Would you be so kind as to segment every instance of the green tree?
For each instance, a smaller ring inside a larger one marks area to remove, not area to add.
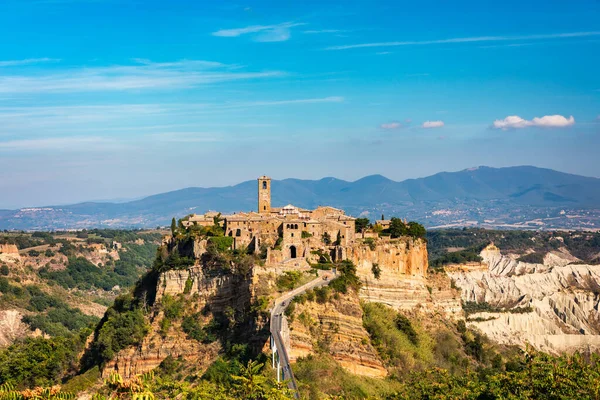
[[[175,235],[177,227],[176,220],[173,216],[171,223],[171,229],[172,235]]]
[[[407,235],[408,233],[408,227],[400,218],[392,217],[390,223],[389,231],[390,233],[391,238],[396,238]]]
[[[236,375],[232,376],[234,383],[233,387],[240,399],[267,399],[267,393],[269,388],[267,382],[267,378],[260,373],[260,372],[264,365],[253,360],[249,360],[247,365],[241,367],[240,375]]]
[[[425,230],[424,226],[416,222],[409,222],[408,225],[408,235],[415,238],[425,238],[426,234],[426,230]]]
[[[341,245],[341,239],[342,239],[341,235],[341,231],[338,231],[336,238],[336,240],[333,244],[337,246]]]
[[[372,272],[374,276],[375,279],[380,279],[381,273],[381,268],[380,268],[378,263],[373,263],[372,268]]]
[[[325,245],[330,245],[331,243],[331,237],[328,232],[325,232],[322,237],[322,240]]]
[[[370,220],[367,218],[357,218],[355,221],[355,231],[356,233],[360,233],[364,230],[369,227],[370,223]]]

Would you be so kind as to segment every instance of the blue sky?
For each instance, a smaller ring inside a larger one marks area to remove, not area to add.
[[[536,165],[600,178],[600,1],[417,1],[249,1],[243,2],[126,0],[0,0],[0,135],[0,208],[69,203],[86,200],[130,198],[191,186],[223,186],[266,174],[276,178],[317,178],[332,176],[352,180],[377,172],[397,181],[476,166]]]

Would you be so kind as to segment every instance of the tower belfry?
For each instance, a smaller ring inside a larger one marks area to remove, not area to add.
[[[266,176],[262,176],[258,178],[258,213],[270,213],[271,209],[271,178]]]

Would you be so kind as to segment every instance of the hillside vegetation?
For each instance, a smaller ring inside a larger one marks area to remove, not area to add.
[[[218,225],[186,228],[174,223],[171,239],[158,246],[159,234],[114,231],[93,231],[76,234],[11,234],[2,239],[23,249],[19,266],[9,265],[7,275],[0,279],[0,306],[20,310],[29,329],[36,328],[50,337],[28,337],[0,350],[0,398],[27,398],[33,390],[49,399],[62,399],[78,393],[94,394],[93,400],[132,399],[292,399],[294,394],[274,379],[268,347],[268,307],[273,298],[311,278],[308,274],[289,272],[264,277],[254,288],[253,269],[264,262],[263,253],[251,254],[245,249],[234,250]],[[440,314],[399,311],[380,303],[360,302],[358,292],[362,286],[355,265],[348,260],[335,264],[341,277],[323,288],[315,289],[295,298],[285,312],[291,322],[311,319],[309,334],[314,336],[313,354],[299,358],[293,367],[303,399],[536,399],[599,398],[600,359],[592,354],[557,357],[490,342],[481,332],[468,328],[464,319],[453,320]],[[550,234],[542,232],[508,232],[469,230],[430,231],[427,235],[433,259],[441,265],[465,257],[491,241],[514,253],[526,255],[566,247],[574,254],[590,259],[596,234]],[[340,327],[324,326],[322,322],[309,316],[308,310],[326,306],[357,309],[355,320],[362,332],[357,341],[385,366],[387,377],[371,378],[354,375],[340,365],[329,350]],[[191,346],[198,357],[167,356],[152,372],[127,378],[107,368],[126,349],[134,349],[136,353],[175,336],[179,346]],[[235,296],[221,296],[217,307],[201,297],[191,280],[181,281],[181,293],[158,293],[161,273],[187,274],[190,267],[201,272],[207,288],[212,281],[233,282]],[[100,302],[115,300],[100,319],[84,312],[84,296],[93,296]],[[98,255],[96,244],[119,255],[118,260]],[[469,313],[492,309],[486,304],[465,304]],[[200,257],[194,256],[194,244],[201,240],[207,251]],[[115,250],[113,241],[123,245]],[[62,390],[51,386],[62,383]],[[323,265],[332,263],[324,257]]]

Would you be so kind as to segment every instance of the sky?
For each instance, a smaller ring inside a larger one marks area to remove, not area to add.
[[[482,165],[493,166],[531,165],[600,178],[600,1],[556,1],[314,1],[59,0],[0,0],[0,209],[65,204],[90,200],[130,199],[191,186],[226,186],[267,174],[275,179],[290,178],[317,179],[331,175],[348,181],[379,173],[397,181]]]

